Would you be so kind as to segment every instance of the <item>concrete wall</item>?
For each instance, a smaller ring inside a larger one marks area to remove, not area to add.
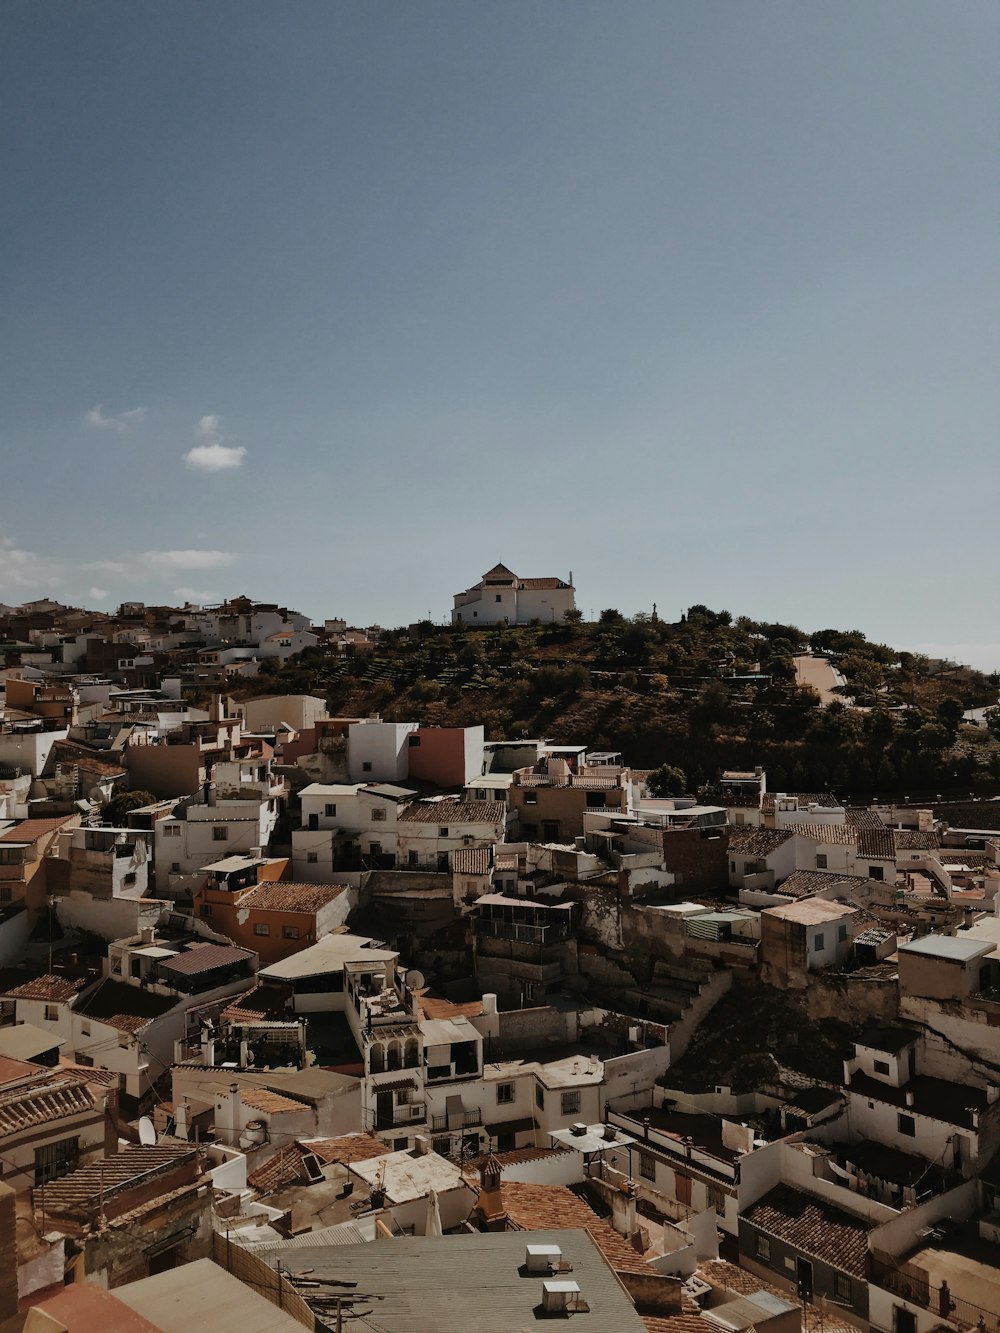
[[[175,798],[195,793],[204,778],[204,756],[199,746],[193,745],[131,745],[124,751],[123,762],[129,776],[129,786],[133,789],[146,790],[159,799]]]
[[[58,921],[64,929],[77,929],[89,932],[109,941],[138,934],[144,926],[156,926],[166,904],[157,899],[96,898],[86,892],[74,891],[64,897],[57,898],[54,903]]]
[[[15,766],[35,777],[39,776],[44,769],[55,741],[67,739],[68,729],[44,732],[0,734],[0,764]]]
[[[470,727],[422,727],[407,739],[408,753],[408,776],[445,788],[463,787],[481,774],[483,762],[484,729],[481,725]]]

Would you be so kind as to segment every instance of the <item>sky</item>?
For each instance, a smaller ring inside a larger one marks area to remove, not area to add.
[[[585,616],[609,606],[675,618],[689,603],[814,628],[860,629],[876,640],[1000,668],[997,575],[1000,144],[1000,8],[991,0],[603,0],[449,0],[7,0],[0,12],[0,181],[0,602],[45,596],[105,610],[125,600],[210,601],[241,593],[357,624],[447,618],[454,596],[499,560],[527,577],[572,574]]]

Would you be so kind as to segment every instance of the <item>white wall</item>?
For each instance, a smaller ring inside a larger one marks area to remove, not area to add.
[[[351,724],[348,729],[348,773],[351,782],[378,782],[397,783],[405,780],[408,773],[408,735],[418,729],[418,723],[366,722]]]
[[[0,764],[17,766],[35,777],[39,776],[47,763],[51,749],[57,740],[65,740],[68,736],[68,728],[63,730],[29,733],[14,733],[0,734]]]

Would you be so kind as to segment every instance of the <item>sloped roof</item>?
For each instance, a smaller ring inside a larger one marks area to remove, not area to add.
[[[490,872],[492,860],[492,846],[464,848],[454,849],[451,854],[452,869],[454,873],[469,875],[485,875]]]
[[[5,994],[7,998],[61,1002],[69,1001],[86,983],[81,979],[72,979],[52,974],[44,974],[8,990]]]
[[[771,1191],[746,1210],[745,1219],[752,1226],[787,1243],[792,1247],[860,1280],[865,1280],[868,1248],[868,1234],[874,1223],[787,1185],[781,1185]]]
[[[133,1146],[81,1168],[45,1185],[45,1206],[47,1212],[87,1205],[98,1200],[103,1192],[126,1186],[134,1179],[167,1169],[187,1159],[197,1159],[197,1148],[180,1145],[157,1144]]]
[[[767,856],[788,841],[795,829],[771,829],[748,826],[737,826],[731,830],[728,849],[732,853],[739,855],[760,856]]]
[[[184,975],[195,975],[254,958],[254,952],[237,946],[206,943],[189,948],[169,958],[160,960],[160,968]]]
[[[264,881],[242,893],[239,900],[240,908],[248,907],[252,910],[287,911],[314,913],[346,892],[346,886],[275,881]]]
[[[502,826],[506,819],[506,806],[499,802],[454,802],[415,803],[406,807],[399,815],[399,822],[432,824],[442,826],[472,823],[485,823]]]
[[[177,1002],[174,997],[159,995],[149,990],[109,978],[101,982],[92,993],[79,1002],[75,1007],[76,1012],[124,1032],[137,1033],[155,1019],[174,1007]]]
[[[84,1081],[56,1079],[36,1087],[18,1089],[0,1098],[0,1136],[15,1134],[33,1126],[54,1122],[70,1116],[96,1111],[96,1103]]]
[[[27,819],[0,834],[0,842],[22,843],[34,842],[54,832],[71,821],[77,816],[66,816],[62,817]]]

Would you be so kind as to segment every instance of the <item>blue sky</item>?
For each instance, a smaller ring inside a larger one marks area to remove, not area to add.
[[[8,0],[0,20],[2,239],[0,246],[0,601],[47,595],[95,606],[248,593],[310,612],[390,625],[448,613],[452,596],[500,558],[522,575],[574,573],[581,608],[676,613],[692,602],[807,627],[857,628],[902,647],[933,647],[990,668],[1000,666],[996,581],[998,449],[998,9],[991,0],[642,2],[260,3],[255,0]]]

